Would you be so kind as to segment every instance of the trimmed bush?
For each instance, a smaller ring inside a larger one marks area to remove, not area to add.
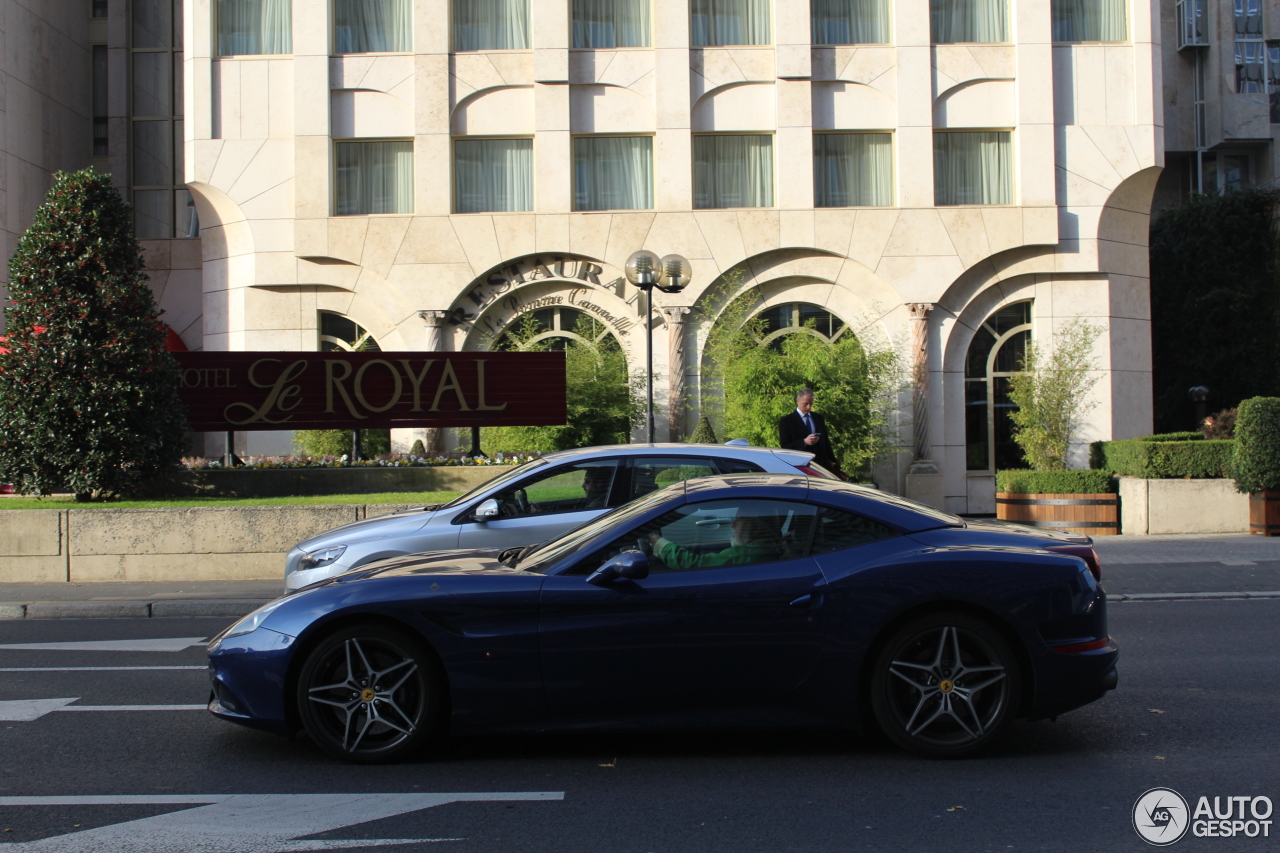
[[[689,440],[692,443],[718,444],[716,436],[708,418],[704,416],[699,419],[697,426]]]
[[[1149,439],[1136,439],[1094,442],[1091,446],[1091,465],[1096,468],[1107,470],[1117,475],[1151,479],[1219,478],[1226,476],[1236,442],[1232,440],[1207,440],[1202,437],[1197,440],[1173,441],[1157,441]]]
[[[1203,440],[1207,437],[1203,433],[1195,431],[1184,431],[1150,435],[1137,438],[1136,441],[1152,442],[1194,441]]]
[[[1236,451],[1230,469],[1238,490],[1246,493],[1280,488],[1280,397],[1256,397],[1241,402],[1235,427]]]
[[[1116,491],[1110,472],[1104,470],[1090,469],[1084,470],[1039,471],[1016,469],[997,471],[997,492],[1017,494],[1104,494]]]

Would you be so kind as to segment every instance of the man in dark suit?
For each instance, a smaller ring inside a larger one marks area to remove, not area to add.
[[[782,417],[779,422],[779,440],[781,448],[812,452],[815,456],[814,461],[833,472],[843,476],[831,444],[824,417],[812,410],[814,396],[812,390],[803,387],[796,394],[796,410]]]

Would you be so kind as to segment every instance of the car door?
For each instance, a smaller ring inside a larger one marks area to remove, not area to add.
[[[561,717],[617,717],[784,705],[815,666],[820,647],[814,612],[822,603],[823,574],[807,550],[815,511],[809,504],[769,499],[737,499],[687,504],[625,534],[582,560],[570,573],[548,576],[541,591],[539,614],[540,657],[550,712]],[[589,573],[615,554],[649,540],[650,533],[659,537],[659,553],[671,559],[653,558],[649,577],[636,581],[620,580],[603,587],[586,582]],[[767,547],[735,542],[735,534],[752,522],[771,538]]]
[[[500,517],[481,521],[474,517],[474,506],[454,519],[454,523],[460,525],[458,548],[501,548],[534,544],[554,537],[602,514],[617,505],[623,491],[619,476],[619,459],[613,458],[587,461],[535,472],[527,478],[516,480],[491,497],[498,502]]]

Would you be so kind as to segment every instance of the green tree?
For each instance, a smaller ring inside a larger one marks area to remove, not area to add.
[[[898,446],[892,423],[897,394],[906,386],[902,354],[878,334],[873,322],[862,323],[857,335],[852,328],[833,343],[804,329],[783,337],[777,348],[761,343],[765,333],[763,318],[748,319],[755,304],[754,295],[747,294],[732,301],[718,317],[707,342],[702,402],[704,413],[722,424],[719,434],[731,438],[744,438],[758,446],[777,446],[779,419],[795,408],[795,392],[803,386],[814,390],[820,410],[832,427],[831,443],[841,467],[850,472],[860,471]],[[735,269],[725,276],[725,292],[734,291],[742,275]]]
[[[70,489],[79,501],[107,499],[134,491],[147,478],[178,463],[185,447],[186,414],[178,396],[179,370],[166,348],[166,332],[145,275],[142,252],[133,234],[131,210],[111,184],[110,176],[90,170],[55,174],[53,186],[10,260],[10,306],[6,311],[7,350],[0,355],[0,479],[14,483],[24,494],[44,494]]]
[[[575,338],[550,338],[534,341],[545,329],[532,314],[526,314],[518,326],[499,341],[496,348],[517,351],[543,351],[562,344],[566,357],[567,423],[561,426],[518,426],[485,428],[482,432],[482,446],[486,453],[505,452],[531,453],[629,442],[632,429],[641,423],[643,416],[640,381],[628,374],[625,355],[611,334],[602,334],[606,327],[585,315],[578,319],[573,330]]]
[[[1094,373],[1093,346],[1102,329],[1077,318],[1059,328],[1054,334],[1052,347],[1044,350],[1033,342],[1028,344],[1021,366],[1022,372],[1010,377],[1010,399],[1018,408],[1009,414],[1013,424],[1013,439],[1022,448],[1025,461],[1034,469],[1042,471],[1066,470],[1070,443],[1084,416],[1097,405],[1086,398],[1101,377]]]

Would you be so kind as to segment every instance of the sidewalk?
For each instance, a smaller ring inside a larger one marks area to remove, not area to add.
[[[236,618],[283,594],[282,579],[265,580],[177,582],[29,583],[0,583],[0,619],[38,618],[195,617]]]

